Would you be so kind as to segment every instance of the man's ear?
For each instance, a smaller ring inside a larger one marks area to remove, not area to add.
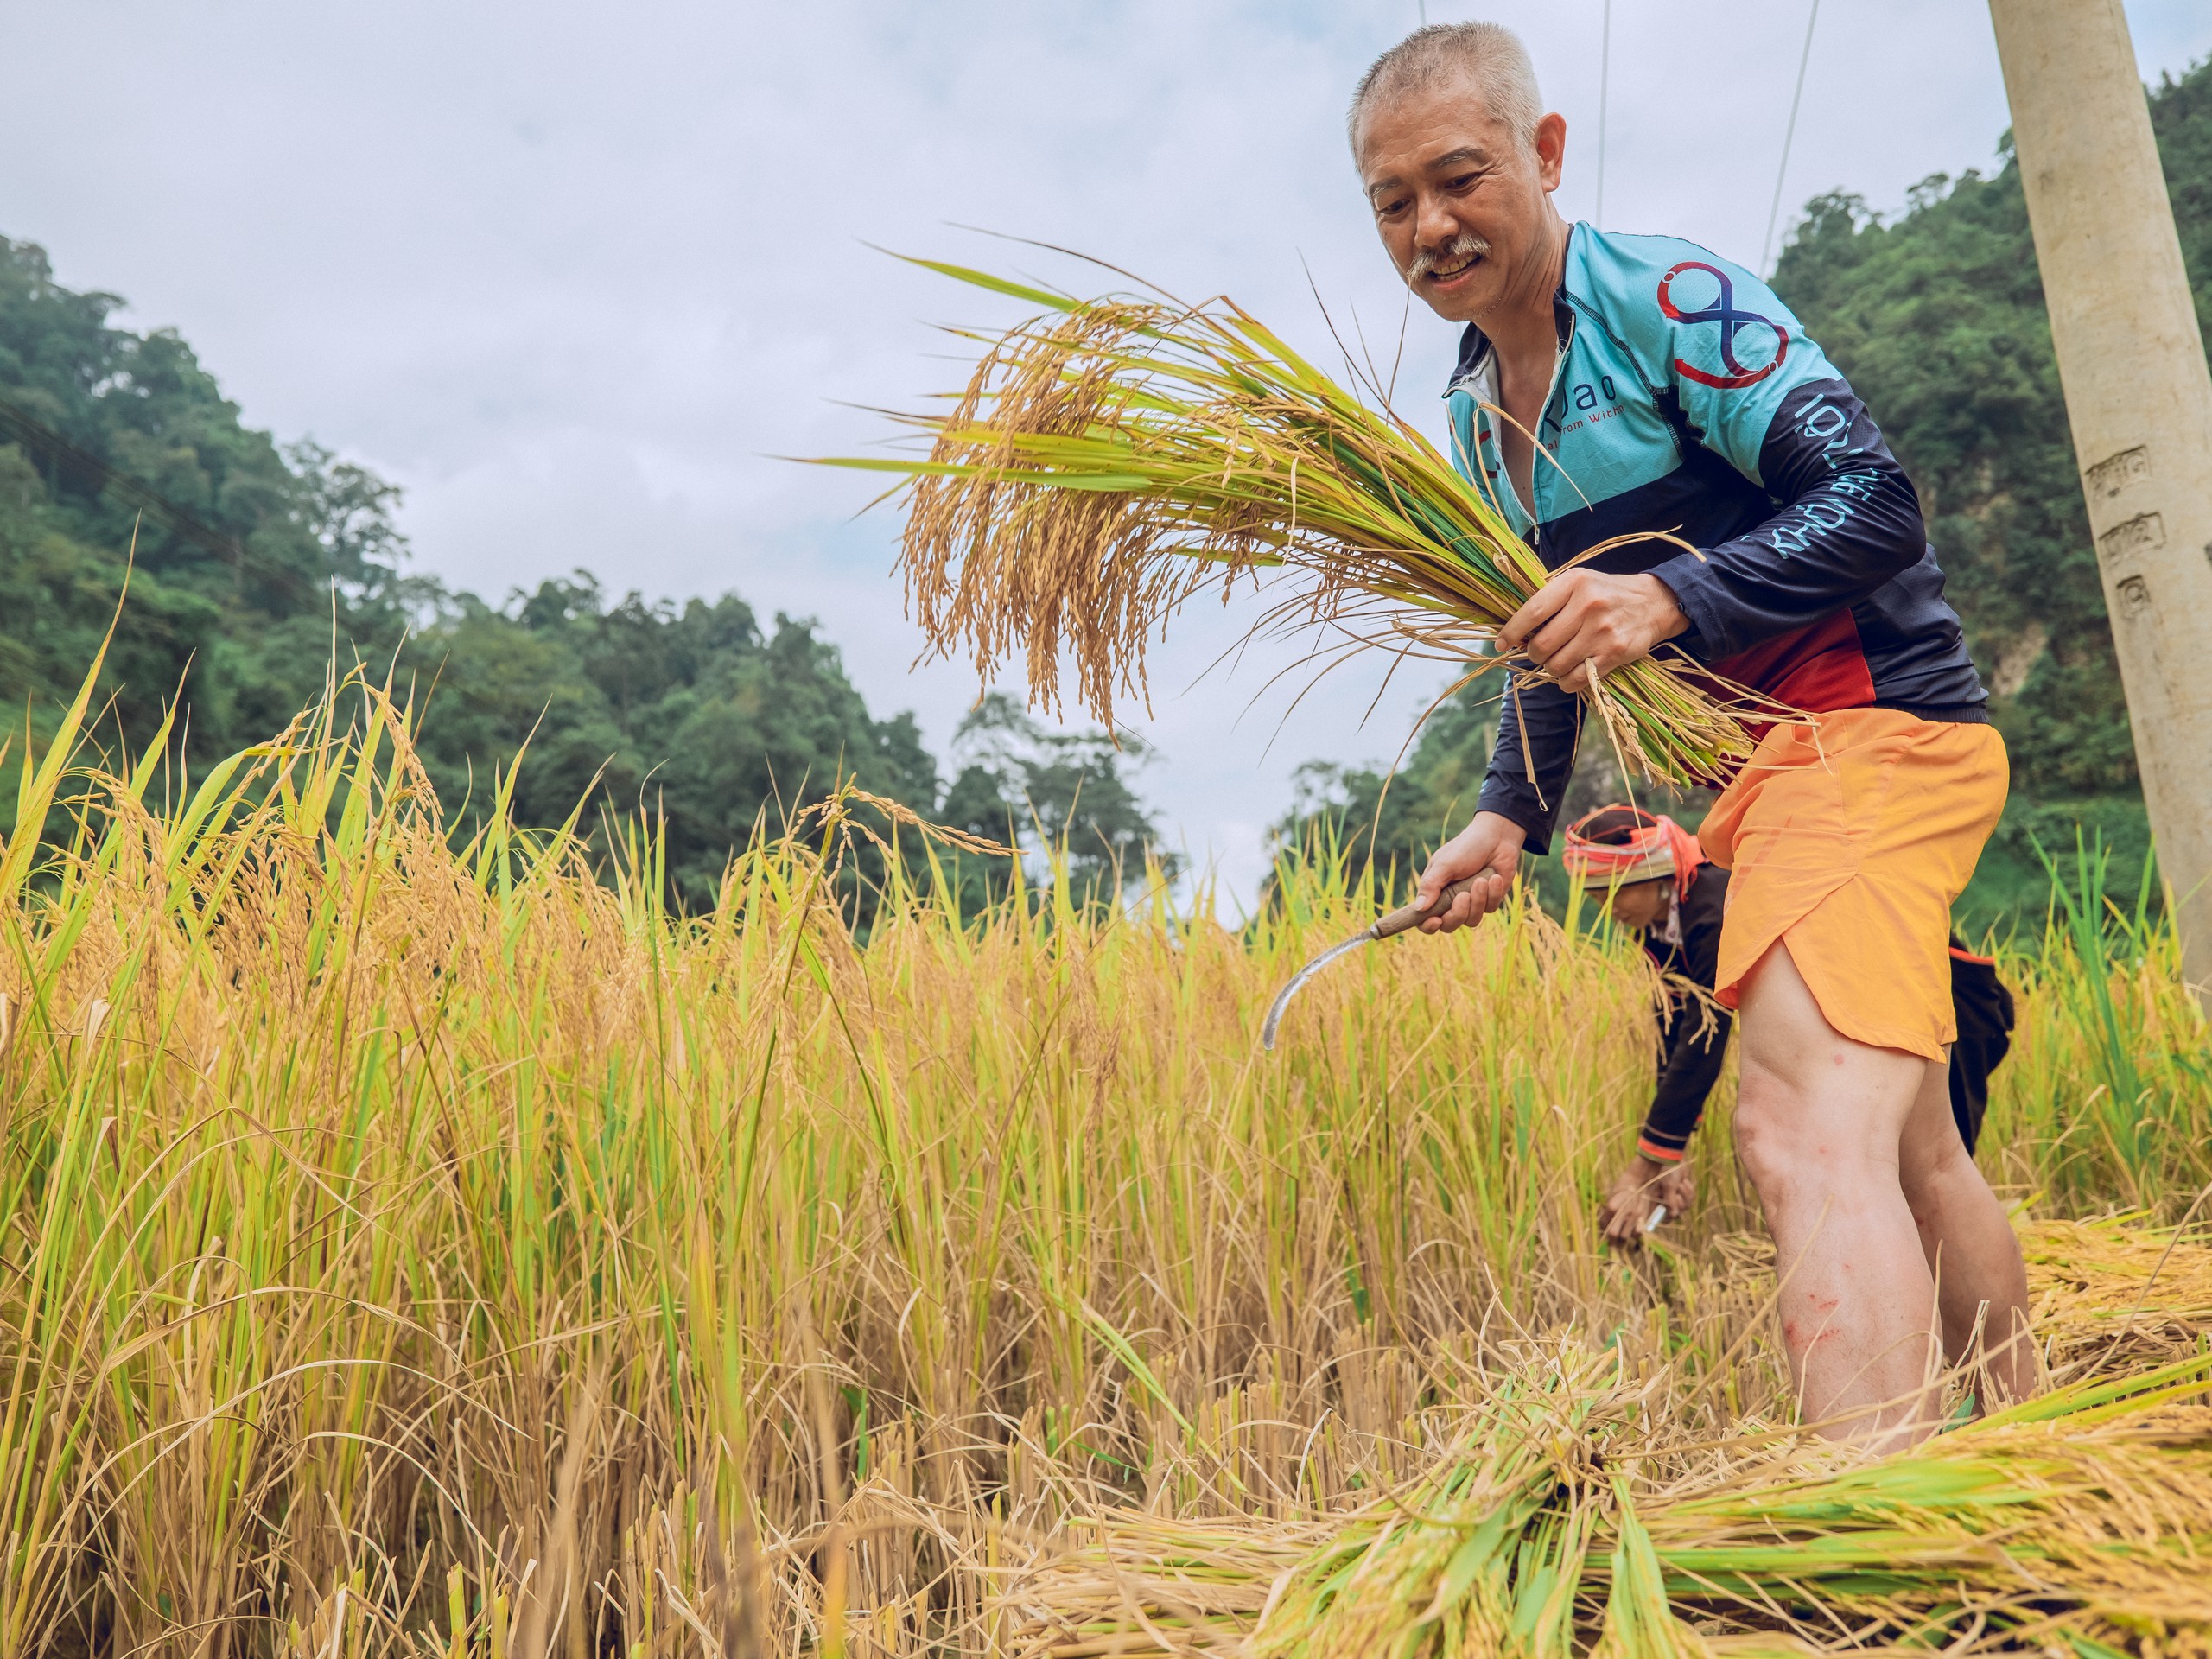
[[[1564,115],[1554,112],[1543,116],[1535,128],[1535,143],[1541,185],[1548,193],[1556,190],[1562,180],[1567,130]]]

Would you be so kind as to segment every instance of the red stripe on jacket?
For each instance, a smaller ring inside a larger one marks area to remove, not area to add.
[[[1876,700],[1875,685],[1850,609],[1843,607],[1816,622],[1707,665],[1713,673],[1799,710],[1814,714],[1872,706]]]

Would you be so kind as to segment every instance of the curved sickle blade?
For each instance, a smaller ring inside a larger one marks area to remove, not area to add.
[[[1315,975],[1335,960],[1370,942],[1376,936],[1371,927],[1320,954],[1305,965],[1283,988],[1274,1001],[1262,1025],[1262,1048],[1271,1052],[1281,1020],[1293,997]]]

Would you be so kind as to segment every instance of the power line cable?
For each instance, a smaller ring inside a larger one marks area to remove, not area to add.
[[[1603,230],[1605,219],[1604,213],[1609,78],[1611,0],[1604,0],[1601,45],[1601,67],[1596,201],[1593,220],[1598,229]]]
[[[94,499],[107,494],[152,518],[180,537],[196,543],[245,572],[270,583],[296,600],[309,600],[315,591],[301,574],[251,552],[238,537],[214,527],[194,512],[174,502],[142,479],[123,470],[77,445],[12,400],[0,397],[0,435],[10,438],[28,451],[43,453],[56,468],[56,486],[64,477]]]
[[[1795,89],[1759,266],[1761,272],[1766,273],[1778,216],[1795,127],[1798,118],[1820,0],[1812,0]]]

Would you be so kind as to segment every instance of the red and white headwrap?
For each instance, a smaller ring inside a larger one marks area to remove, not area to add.
[[[1707,861],[1696,837],[1664,816],[1647,814],[1624,805],[1610,804],[1584,816],[1566,830],[1561,864],[1569,874],[1611,886],[1674,876],[1677,900],[1686,898],[1698,868]],[[1596,821],[1611,815],[1616,821],[1603,832],[1618,833],[1615,826],[1624,818],[1630,824],[1625,839],[1592,839],[1589,833]]]

